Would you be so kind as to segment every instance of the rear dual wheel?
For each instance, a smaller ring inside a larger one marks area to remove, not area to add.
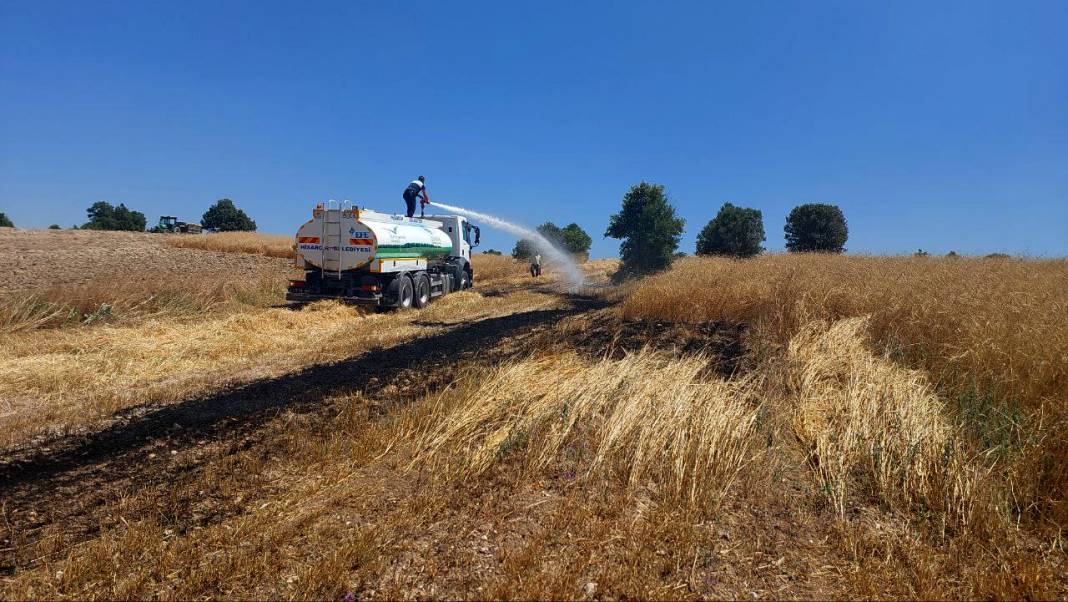
[[[396,309],[407,309],[412,307],[414,299],[414,287],[412,279],[406,274],[400,274],[394,278],[387,286],[385,293],[388,305],[385,306]]]
[[[414,288],[413,303],[416,308],[422,309],[430,302],[430,282],[426,272],[419,272],[414,277],[413,282]]]
[[[393,306],[398,309],[408,309],[414,307],[420,309],[424,308],[429,303],[431,296],[430,283],[429,278],[425,272],[419,272],[413,275],[403,274],[398,276],[390,283],[387,295],[394,300]]]

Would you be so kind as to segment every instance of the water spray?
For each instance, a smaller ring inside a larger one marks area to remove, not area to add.
[[[561,267],[571,287],[576,288],[583,286],[586,280],[583,273],[570,254],[558,248],[539,232],[507,221],[494,216],[452,205],[430,200],[429,204],[434,205],[443,209],[473,218],[492,226],[533,242],[537,250],[552,260]]]

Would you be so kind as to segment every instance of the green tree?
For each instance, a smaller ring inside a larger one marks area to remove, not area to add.
[[[14,227],[14,225],[10,218],[4,213],[0,211],[0,227]]]
[[[482,252],[483,254],[488,255],[501,256],[503,252],[493,249],[488,249]]]
[[[518,260],[527,260],[535,254],[535,246],[532,241],[525,239],[519,239],[516,243],[511,253],[512,257]]]
[[[616,279],[656,272],[671,266],[686,220],[676,217],[675,210],[669,203],[663,186],[642,182],[629,190],[623,198],[621,211],[611,216],[604,236],[623,240],[620,246],[621,266]]]
[[[97,201],[86,210],[89,220],[81,229],[102,230],[135,231],[145,231],[146,219],[143,213],[131,210],[121,203],[117,206],[113,206],[109,203],[104,201]]]
[[[787,218],[785,228],[786,248],[792,252],[822,252],[841,253],[848,236],[848,230],[846,220],[840,208],[834,205],[816,203],[799,205],[792,210]]]
[[[220,231],[256,231],[256,223],[243,211],[237,208],[231,200],[225,198],[219,200],[203,214],[201,223],[204,228]]]
[[[554,245],[559,246],[561,245],[562,237],[562,230],[552,222],[548,221],[536,227],[537,231]]]
[[[57,224],[52,224],[48,226],[48,229],[53,230],[59,230],[63,228]]]
[[[728,202],[723,205],[716,216],[702,230],[697,238],[696,255],[722,255],[746,258],[756,256],[764,250],[760,243],[766,240],[761,210],[739,207]]]
[[[563,237],[563,231],[557,226],[551,222],[545,222],[537,227],[536,231],[555,246],[562,249],[564,248]],[[530,258],[538,252],[537,246],[532,240],[526,239],[520,239],[516,244],[512,252],[513,257],[520,260],[525,260]]]
[[[576,223],[571,223],[560,230],[562,246],[569,253],[584,260],[588,257],[589,250],[592,244],[592,237]]]

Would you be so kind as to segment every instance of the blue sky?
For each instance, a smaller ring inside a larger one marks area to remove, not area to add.
[[[769,249],[782,249],[783,218],[796,203],[838,203],[848,217],[852,252],[902,253],[916,250],[1068,256],[1068,2],[609,2],[121,2],[0,1],[0,209],[24,227],[81,224],[92,201],[123,202],[154,219],[163,212],[194,220],[216,199],[229,196],[256,219],[262,231],[291,234],[318,200],[347,198],[380,210],[400,210],[405,182],[424,173],[432,197],[529,224],[577,222],[594,236],[594,256],[615,256],[619,242],[601,237],[627,188],[642,180],[663,184],[687,227],[681,250],[692,252],[696,234],[725,201],[763,210]],[[513,238],[486,231],[483,246],[510,250]]]

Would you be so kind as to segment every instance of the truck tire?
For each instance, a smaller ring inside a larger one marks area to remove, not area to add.
[[[414,296],[412,279],[406,274],[399,274],[390,281],[386,288],[385,295],[387,302],[387,306],[396,309],[409,309],[412,305]]]
[[[414,287],[413,304],[415,308],[422,309],[430,302],[430,282],[426,272],[420,272],[414,275],[413,282]]]
[[[472,286],[471,275],[465,266],[459,265],[461,266],[457,266],[455,286],[457,291],[461,291],[469,288]]]
[[[412,307],[414,296],[414,288],[412,280],[407,274],[405,274],[398,276],[399,284],[399,292],[397,306],[400,309],[409,309]]]

